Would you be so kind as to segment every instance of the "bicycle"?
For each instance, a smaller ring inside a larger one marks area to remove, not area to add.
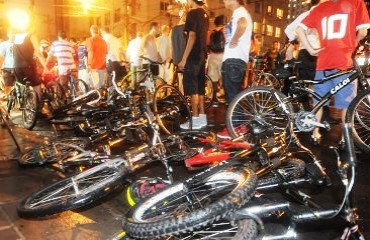
[[[215,94],[216,94],[214,84],[211,78],[206,74],[205,75],[205,86],[204,105],[205,109],[208,109],[212,104],[216,97]],[[171,85],[175,87],[183,94],[184,92],[183,87],[180,83],[179,74],[183,74],[183,71],[178,69],[176,65],[174,65],[174,68],[172,81]],[[190,96],[186,96],[186,99],[189,105],[191,101]]]
[[[275,184],[279,185],[282,180],[277,176],[281,175],[290,180],[294,179],[304,174],[305,165],[303,161],[298,159],[293,159],[288,155],[281,156],[286,147],[284,137],[273,137],[268,140],[249,149],[242,150],[221,163],[191,177],[171,184],[136,204],[134,208],[127,213],[123,220],[123,227],[129,237],[141,239],[151,239],[168,236],[188,236],[187,232],[199,232],[201,237],[212,236],[210,237],[221,236],[217,230],[211,229],[208,234],[207,229],[200,230],[241,207],[253,196],[256,188],[265,188]],[[260,178],[257,183],[257,174]],[[179,239],[189,239],[185,237]],[[277,175],[273,169],[276,169]]]
[[[68,70],[67,76],[67,81],[65,82],[60,82],[60,76],[58,81],[62,86],[63,96],[65,96],[66,103],[72,101],[77,97],[82,95],[86,93],[90,90],[90,88],[87,83],[83,80],[82,79],[78,79],[77,76],[78,71],[75,69],[71,69],[73,70]]]
[[[281,89],[282,85],[279,79],[275,77],[272,73],[268,72],[267,68],[266,63],[262,57],[252,57],[251,55],[250,60],[254,62],[254,64],[255,68],[252,70],[253,78],[251,82],[250,84],[249,82],[249,87],[268,86],[270,86],[276,89]]]
[[[326,122],[318,123],[315,115],[319,109],[325,105],[337,92],[341,91],[344,87],[358,79],[359,85],[357,97],[353,99],[348,108],[346,119],[353,124],[354,140],[357,146],[362,150],[366,152],[370,152],[370,138],[368,138],[370,128],[366,121],[369,111],[370,99],[369,94],[370,92],[369,83],[364,75],[360,66],[354,60],[354,67],[348,70],[340,71],[324,78],[319,81],[304,80],[300,79],[292,82],[291,89],[291,95],[287,97],[278,90],[266,87],[258,87],[247,89],[237,95],[227,109],[227,117],[226,122],[228,131],[232,137],[237,137],[244,134],[248,140],[248,133],[237,131],[242,126],[247,126],[253,120],[267,122],[273,127],[277,134],[284,132],[291,133],[292,130],[304,132],[309,132],[318,126],[330,130],[330,125]],[[349,74],[348,78],[341,81],[328,91],[324,96],[320,96],[311,89],[305,86],[308,84],[320,84],[334,78]],[[300,111],[296,114],[293,109],[293,105],[297,100],[308,95],[310,95],[319,101],[313,107],[311,111]],[[369,64],[368,55],[368,51],[366,59],[366,67]]]
[[[9,95],[7,103],[7,118],[10,118],[10,113],[13,109],[17,109],[21,110],[22,114],[22,124],[24,128],[31,130],[35,126],[39,107],[39,103],[37,94],[35,90],[30,86],[28,80],[24,79],[25,84],[20,83],[19,81],[15,81],[12,89]]]
[[[148,105],[145,105],[147,122],[142,123],[148,124],[153,131],[152,137],[150,143],[144,143],[127,151],[121,156],[101,156],[98,160],[100,164],[76,175],[55,183],[26,197],[19,205],[17,209],[19,216],[24,217],[42,217],[85,206],[104,197],[118,188],[125,182],[122,180],[130,174],[154,161],[159,161],[164,164],[168,178],[172,181],[172,169],[167,163],[173,159],[177,159],[180,157],[187,158],[185,146],[179,137],[173,136],[162,141],[158,131],[158,126],[154,120],[154,116]],[[94,158],[90,157],[84,161],[94,161]],[[76,156],[74,160],[80,160]],[[173,153],[171,149],[176,151]]]

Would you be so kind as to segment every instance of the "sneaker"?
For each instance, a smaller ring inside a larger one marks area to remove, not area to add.
[[[194,130],[198,130],[202,128],[202,127],[199,122],[199,117],[192,117],[192,128]],[[184,124],[180,124],[180,128],[186,130],[192,129],[190,127],[190,125],[189,121],[185,122]]]
[[[198,120],[198,124],[202,127],[206,127],[208,125],[207,118],[206,114],[199,114]]]

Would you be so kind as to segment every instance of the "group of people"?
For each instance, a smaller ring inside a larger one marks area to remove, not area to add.
[[[119,70],[121,61],[128,60],[133,71],[142,64],[139,56],[143,55],[153,61],[170,63],[172,60],[179,70],[183,70],[183,81],[184,94],[191,97],[192,120],[180,126],[184,129],[199,129],[208,125],[204,107],[206,61],[208,61],[208,73],[214,81],[221,83],[225,93],[226,103],[230,103],[237,94],[242,91],[250,55],[261,55],[260,35],[252,36],[253,24],[251,16],[246,8],[244,0],[223,0],[225,7],[232,12],[230,20],[227,24],[223,15],[215,18],[216,29],[209,30],[209,16],[204,7],[205,0],[187,0],[188,13],[181,15],[179,23],[171,30],[165,24],[161,28],[157,22],[150,23],[148,34],[139,33],[130,42],[124,54],[120,40],[110,34],[108,28],[104,27],[100,29],[94,25],[90,28],[91,37],[75,46],[66,40],[66,34],[62,30],[58,35],[58,40],[52,43],[45,57],[38,51],[39,43],[34,35],[27,32],[14,32],[13,28],[8,31],[9,40],[0,44],[0,54],[3,58],[3,74],[8,93],[15,78],[22,81],[25,77],[36,87],[41,83],[34,71],[34,56],[36,56],[40,64],[46,71],[52,57],[56,57],[60,78],[64,81],[70,70],[78,66],[79,77],[87,81],[91,87],[100,88],[104,83],[106,71]],[[357,46],[359,41],[365,37],[370,26],[369,16],[363,0],[311,0],[312,8],[301,15],[286,28],[285,32],[290,42],[284,49],[284,61],[295,59],[302,61],[298,71],[302,78],[319,80],[330,74],[353,66],[351,55]],[[346,109],[356,93],[356,84],[351,84],[337,94],[335,106],[340,109]],[[276,69],[276,58],[281,52],[278,42],[274,42],[272,48],[264,54],[269,61],[269,68]],[[342,79],[335,79],[325,84],[315,85],[315,92],[322,94]],[[321,136],[317,128],[312,135],[313,141],[318,142]],[[170,81],[170,74],[162,67],[162,74],[166,81]],[[227,138],[228,134],[225,129],[217,136]],[[317,113],[317,119],[321,120],[322,110]],[[211,41],[218,39],[219,46]]]

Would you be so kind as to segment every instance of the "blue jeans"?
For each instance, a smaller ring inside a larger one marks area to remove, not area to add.
[[[222,63],[222,67],[221,69],[223,81],[223,86],[225,91],[226,101],[229,105],[233,99],[236,95],[242,91],[242,86],[245,76],[245,74],[247,63],[240,59],[227,59]]]

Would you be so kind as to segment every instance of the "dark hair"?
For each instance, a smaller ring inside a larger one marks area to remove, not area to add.
[[[311,0],[311,4],[310,2],[311,7],[316,5],[321,1],[319,0]]]
[[[237,0],[237,2],[241,5],[245,5],[245,4],[244,0]]]
[[[226,17],[224,15],[220,15],[216,17],[215,16],[214,23],[216,26],[224,25],[226,22]]]
[[[61,39],[66,39],[67,37],[67,36],[65,32],[65,31],[62,30],[58,32],[58,37],[63,38]]]
[[[101,29],[103,31],[109,33],[110,31],[109,27],[107,26],[102,26]]]
[[[300,43],[299,42],[299,41],[295,39],[296,40],[291,41],[291,44],[295,45]]]
[[[149,28],[150,30],[155,27],[159,26],[159,23],[157,22],[151,22],[149,26]]]

